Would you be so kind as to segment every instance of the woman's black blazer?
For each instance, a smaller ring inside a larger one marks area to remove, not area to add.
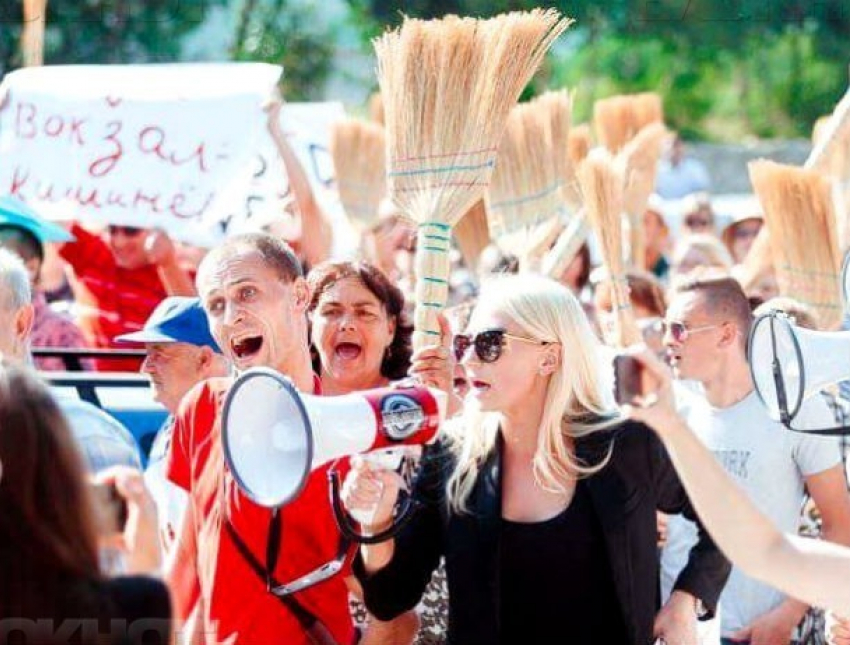
[[[425,504],[397,537],[393,559],[383,570],[366,576],[358,555],[353,568],[363,586],[366,606],[379,619],[388,620],[416,606],[441,556],[445,556],[449,601],[449,642],[458,645],[495,645],[499,643],[499,562],[501,507],[500,466],[501,442],[482,466],[469,500],[469,514],[451,513],[445,501],[445,482],[452,469],[452,458],[444,448],[436,448],[426,457],[414,492]],[[695,521],[693,509],[664,449],[652,431],[639,423],[627,422],[576,441],[576,454],[587,464],[598,463],[613,445],[610,463],[586,480],[594,508],[602,525],[620,610],[629,636],[628,644],[645,645],[653,642],[653,621],[660,604],[656,509],[669,514],[681,513]],[[699,524],[699,539],[674,587],[692,593],[712,613],[732,567]],[[535,590],[554,594],[558,590]]]

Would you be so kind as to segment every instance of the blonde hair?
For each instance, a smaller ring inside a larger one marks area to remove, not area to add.
[[[560,359],[558,368],[552,375],[547,388],[533,467],[536,480],[544,489],[562,492],[566,490],[565,481],[597,472],[607,463],[610,453],[600,463],[591,465],[580,463],[573,452],[571,440],[606,428],[620,421],[610,389],[605,386],[601,368],[601,346],[596,338],[580,304],[569,289],[550,279],[527,274],[493,278],[482,287],[477,307],[484,307],[507,317],[528,337],[559,344]],[[455,457],[454,469],[447,482],[447,494],[450,506],[456,512],[464,512],[479,471],[498,441],[500,414],[496,412],[483,413],[473,400],[466,404],[463,417],[447,427],[449,446]]]

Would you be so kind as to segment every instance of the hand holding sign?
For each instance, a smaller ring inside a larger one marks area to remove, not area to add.
[[[144,246],[145,251],[148,260],[151,264],[160,265],[168,264],[176,262],[176,252],[175,247],[170,237],[161,229],[154,229],[147,233]]]

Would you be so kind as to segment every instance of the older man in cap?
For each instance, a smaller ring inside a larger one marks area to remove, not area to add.
[[[146,482],[158,507],[162,545],[167,552],[171,547],[185,508],[186,493],[165,479],[164,460],[171,439],[174,416],[183,397],[195,384],[212,377],[225,376],[229,370],[229,365],[210,334],[207,317],[197,298],[175,296],[164,299],[152,312],[142,330],[116,337],[114,341],[144,343],[147,355],[140,369],[150,380],[154,399],[168,410],[169,416],[153,441],[145,476]]]

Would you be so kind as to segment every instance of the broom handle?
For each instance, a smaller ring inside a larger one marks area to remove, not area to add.
[[[559,237],[555,245],[544,257],[541,264],[541,273],[556,280],[560,277],[587,237],[590,229],[583,209],[573,216],[566,229]]]
[[[643,338],[636,321],[634,311],[631,304],[628,281],[623,273],[622,275],[611,276],[612,292],[612,304],[615,309],[615,341],[617,347],[624,348],[643,342]]]
[[[449,253],[451,240],[451,226],[443,222],[427,221],[419,224],[415,261],[416,278],[413,345],[414,351],[441,343],[441,336],[438,313],[445,308],[448,300],[448,282],[450,271]]]
[[[43,66],[44,33],[45,29],[47,0],[23,0],[23,18],[24,22],[21,37],[21,49],[23,67]]]
[[[850,124],[850,88],[835,107],[826,128],[825,134],[820,139],[811,152],[804,165],[804,169],[823,170],[823,165],[827,163],[835,146],[840,144],[841,135]]]
[[[630,231],[630,253],[633,266],[638,269],[642,270],[646,270],[646,244],[643,226],[643,212],[636,214],[629,213]]]

